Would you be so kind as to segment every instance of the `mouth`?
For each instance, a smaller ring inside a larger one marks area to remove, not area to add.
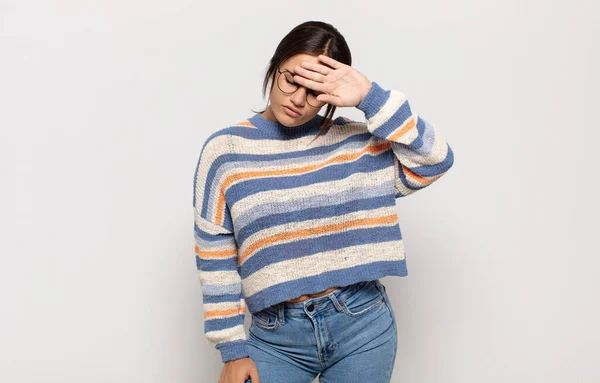
[[[287,114],[293,117],[297,117],[302,115],[295,109],[291,107],[287,106],[284,105],[283,107]]]

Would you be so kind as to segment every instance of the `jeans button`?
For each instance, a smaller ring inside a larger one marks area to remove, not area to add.
[[[314,304],[311,303],[309,306],[307,306],[308,311],[312,311],[314,308]]]

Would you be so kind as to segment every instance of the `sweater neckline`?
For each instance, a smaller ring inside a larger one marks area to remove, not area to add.
[[[324,117],[318,114],[310,120],[302,124],[295,126],[286,126],[277,121],[273,121],[264,117],[259,113],[257,113],[248,119],[256,128],[281,136],[299,135],[306,134],[315,133],[319,131]]]

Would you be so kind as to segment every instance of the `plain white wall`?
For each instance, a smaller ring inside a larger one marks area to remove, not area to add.
[[[2,171],[0,295],[0,382],[217,382],[222,365],[217,351],[204,339],[200,288],[193,252],[192,178],[201,145],[211,132],[248,117],[266,104],[261,97],[262,75],[277,44],[292,27],[308,19],[330,22],[346,37],[353,54],[353,66],[381,86],[406,92],[414,111],[436,125],[455,151],[455,165],[445,177],[429,188],[397,202],[407,252],[408,278],[384,278],[398,320],[399,346],[393,382],[600,382],[600,334],[597,175],[599,78],[600,7],[591,0],[557,4],[540,1],[301,1],[219,2],[181,1],[46,1],[6,0],[0,1],[0,167]],[[365,118],[356,108],[342,108],[335,115]]]

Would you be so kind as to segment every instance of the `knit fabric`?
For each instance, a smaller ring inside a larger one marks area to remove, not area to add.
[[[375,81],[372,86],[357,108],[364,112],[366,121],[360,122],[341,116],[330,122],[325,133],[315,139],[324,119],[320,114],[300,126],[288,127],[256,114],[244,121],[217,131],[208,138],[201,149],[194,180],[194,232],[197,267],[202,288],[205,336],[220,351],[223,362],[248,356],[244,324],[245,312],[254,313],[280,302],[333,287],[389,276],[407,276],[407,270],[404,247],[394,200],[409,195],[428,186],[445,174],[453,163],[453,152],[447,142],[429,122],[413,113],[404,94],[398,91],[384,89]]]

